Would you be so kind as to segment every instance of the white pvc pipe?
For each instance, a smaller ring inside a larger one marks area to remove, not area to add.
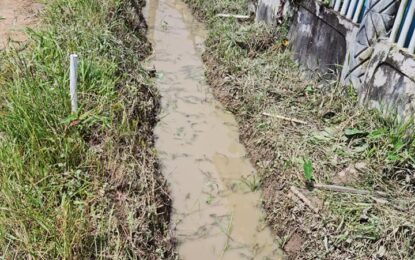
[[[358,5],[356,9],[356,12],[354,13],[353,20],[354,23],[358,23],[358,20],[362,11],[364,4],[365,0],[359,0]]]
[[[335,0],[331,0],[330,3],[330,7],[332,7],[333,8],[335,4],[336,1]]]
[[[345,15],[348,7],[349,5],[350,0],[344,0],[344,2],[342,8],[340,12],[341,15]]]
[[[353,15],[353,12],[355,8],[357,0],[352,0],[348,9],[347,13],[346,18],[351,19]]]
[[[340,9],[341,4],[341,0],[336,0],[334,8],[335,11],[339,11]]]
[[[78,105],[77,88],[77,65],[78,57],[76,54],[72,54],[71,56],[70,54],[70,89],[71,105],[71,109],[72,113],[76,113],[78,109]]]
[[[402,0],[402,1],[398,10],[393,27],[391,31],[390,40],[391,42],[395,42],[403,17],[404,13],[408,0]]]
[[[415,0],[412,0],[408,10],[407,15],[400,34],[397,45],[400,47],[404,47],[405,42],[409,31],[412,20],[414,16],[415,8]]]

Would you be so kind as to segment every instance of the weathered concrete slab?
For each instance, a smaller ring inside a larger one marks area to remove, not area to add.
[[[264,22],[267,24],[278,24],[282,22],[284,18],[288,16],[292,16],[292,6],[290,0],[259,0],[258,3],[256,13],[256,22]]]
[[[392,28],[394,22],[394,18],[399,6],[399,2],[395,0],[369,0],[369,7],[364,16],[354,39],[351,40],[351,44],[348,51],[346,62],[344,65],[344,69],[342,73],[342,80],[344,84],[352,84],[355,88],[359,90],[363,87],[362,82],[365,74],[367,70],[370,59],[373,53],[373,46],[381,39],[387,37]]]
[[[402,120],[407,119],[414,115],[415,111],[415,63],[414,56],[390,43],[386,39],[377,43],[374,47],[374,51],[364,78],[363,85],[359,94],[361,102],[367,104],[371,107],[379,109],[386,115],[391,115],[395,114]]]
[[[298,11],[294,14],[293,23],[290,29],[289,35],[289,39],[291,43],[295,59],[307,69],[314,71],[318,70],[324,73],[330,71],[337,71],[340,65],[344,63],[345,58],[349,42],[353,34],[357,29],[357,25],[346,19],[338,15],[337,12],[323,6],[319,3],[313,0],[301,0],[298,4]]]
[[[275,24],[277,20],[278,11],[283,4],[284,3],[281,2],[285,0],[259,0],[257,9],[256,14],[256,21],[259,22],[264,22],[268,24]]]
[[[289,37],[294,57],[305,69],[324,73],[334,71],[341,72],[341,80],[343,85],[352,85],[357,89],[361,103],[367,104],[371,107],[378,108],[386,114],[394,114],[403,119],[413,118],[415,111],[415,56],[403,49],[398,48],[387,40],[399,5],[398,0],[368,0],[368,7],[359,26],[337,12],[314,0],[297,0],[295,4],[296,11],[293,18],[293,22],[290,28]],[[271,24],[280,18],[283,8],[286,4],[284,0],[260,0],[257,12],[257,19]]]

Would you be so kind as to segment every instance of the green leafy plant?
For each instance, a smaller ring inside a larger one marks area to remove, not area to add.
[[[306,185],[308,188],[312,188],[313,184],[313,180],[314,180],[313,176],[313,172],[312,161],[308,159],[304,159],[303,164],[303,169],[304,177],[306,184]]]

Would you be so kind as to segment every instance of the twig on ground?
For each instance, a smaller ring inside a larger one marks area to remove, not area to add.
[[[361,190],[349,187],[335,185],[315,184],[314,183],[314,188],[331,191],[338,192],[348,193],[362,195],[376,195],[384,197],[388,195],[387,194],[383,192],[373,191],[373,192],[366,190]]]
[[[315,207],[309,199],[301,192],[295,187],[293,186],[291,186],[290,191],[302,201],[311,209],[316,213],[318,214],[319,213],[319,209]]]
[[[230,18],[228,17],[239,19],[250,19],[250,16],[246,15],[242,15],[228,14],[224,14],[220,13],[222,14],[217,14],[216,17],[221,17]]]
[[[403,212],[407,211],[411,208],[404,208],[397,205],[386,199],[377,197],[376,196],[385,197],[388,195],[384,192],[380,192],[376,191],[372,192],[365,190],[360,190],[349,187],[340,186],[334,185],[314,184],[314,188],[330,191],[348,193],[352,194],[363,195],[372,195],[371,198],[376,203],[390,206],[395,209]]]
[[[373,201],[374,201],[379,204],[382,204],[389,205],[390,203],[388,200],[372,196]]]
[[[288,121],[302,124],[307,125],[308,123],[304,121],[293,118],[290,118],[274,114],[272,114],[264,112],[265,113],[261,113],[265,116],[272,117]]]

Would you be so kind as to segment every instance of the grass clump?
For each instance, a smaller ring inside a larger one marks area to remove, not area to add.
[[[359,259],[376,258],[399,259],[410,259],[415,253],[415,221],[414,170],[415,147],[411,131],[413,124],[403,124],[392,118],[384,118],[377,112],[359,106],[354,90],[340,86],[336,80],[326,81],[315,75],[314,79],[304,78],[298,65],[291,59],[292,55],[286,48],[288,22],[276,28],[253,23],[215,17],[216,13],[245,13],[243,2],[221,1],[220,11],[215,6],[215,1],[186,0],[206,22],[209,30],[204,57],[207,67],[207,77],[214,90],[215,95],[237,116],[241,131],[241,137],[261,176],[261,185],[268,222],[284,243],[284,248],[290,258]],[[343,186],[369,191],[369,195],[342,193],[313,188],[313,183]],[[290,191],[291,186],[297,187],[320,212],[315,213]],[[267,115],[276,115],[307,122],[303,125]],[[265,46],[260,48],[245,46]],[[270,39],[264,41],[264,35]]]
[[[152,131],[159,108],[159,94],[151,84],[149,73],[141,67],[141,62],[152,51],[146,39],[141,9],[145,2],[139,1],[136,10],[125,0],[86,1],[68,0],[53,0],[45,4],[41,17],[42,24],[39,29],[29,31],[29,41],[19,50],[11,48],[0,53],[0,242],[2,258],[35,258],[39,259],[108,258],[115,259],[148,258],[152,259],[172,257],[172,248],[168,233],[169,211],[169,201],[165,183],[159,171],[153,144]],[[70,115],[68,58],[70,53],[76,53],[80,56],[78,82],[80,107],[77,115]]]

